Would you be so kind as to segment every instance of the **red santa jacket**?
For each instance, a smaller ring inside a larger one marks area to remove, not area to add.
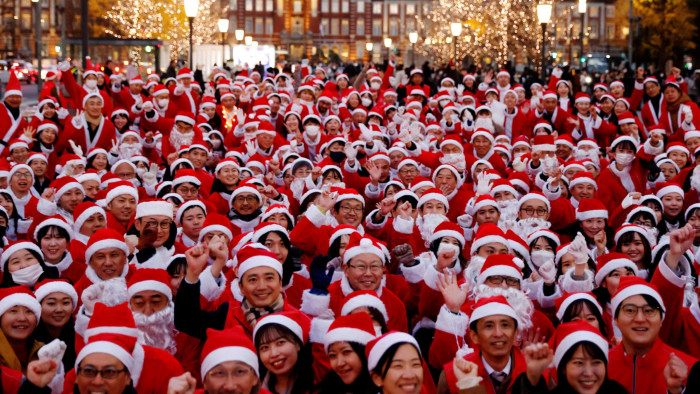
[[[83,87],[77,84],[74,75],[69,71],[62,72],[62,80],[66,89],[70,96],[71,107],[75,109],[83,110],[83,99],[89,92]],[[97,89],[103,100],[102,115],[110,117],[113,109],[112,99],[107,91],[101,89]]]
[[[549,120],[555,130],[557,130],[560,135],[566,134],[566,130],[567,118],[572,117],[571,113],[562,109],[558,105],[554,111],[551,115],[551,117],[545,116],[545,113],[540,113],[536,108],[531,110],[528,114],[529,126],[528,126],[530,130],[533,130],[535,126],[540,120],[549,118]]]
[[[516,379],[519,375],[527,371],[527,366],[523,355],[517,347],[513,347],[511,354],[511,369],[510,373],[504,382],[508,384],[508,392],[511,392]],[[495,389],[487,372],[483,364],[481,352],[473,352],[463,358],[478,365],[478,375],[482,380],[479,385],[485,388],[487,394],[495,394]],[[457,377],[454,373],[453,365],[453,361],[444,365],[445,376],[449,387],[449,392],[456,394],[460,392],[456,385],[457,381]]]
[[[4,103],[0,103],[0,144],[4,146],[2,152],[3,157],[8,157],[9,155],[8,143],[13,139],[19,137],[28,124],[24,117],[21,114],[16,120],[11,116],[9,110]]]
[[[184,92],[179,95],[178,96],[175,92],[177,85],[174,85],[169,88],[170,94],[170,99],[176,106],[178,111],[184,111],[191,112],[197,115],[201,99],[199,93],[193,90],[189,90],[185,89]]]
[[[80,115],[83,121],[82,127],[76,128],[72,122],[68,122],[65,128],[61,134],[55,146],[56,151],[61,152],[70,147],[69,140],[71,140],[85,152],[96,147],[103,147],[101,148],[111,147],[116,135],[114,124],[106,117],[102,117],[97,129],[95,136],[91,138],[85,124],[84,115]]]

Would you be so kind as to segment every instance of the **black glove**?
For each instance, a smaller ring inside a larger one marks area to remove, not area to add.
[[[415,265],[415,261],[413,252],[412,247],[408,244],[403,244],[395,247],[392,251],[395,258],[398,263],[405,266],[410,267]]]
[[[310,266],[309,272],[312,285],[311,293],[317,295],[328,295],[328,288],[331,283],[335,268],[331,267],[327,272],[326,269],[328,262],[332,260],[332,258],[328,256],[320,255],[314,258]]]

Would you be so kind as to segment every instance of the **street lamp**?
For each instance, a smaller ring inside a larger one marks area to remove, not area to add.
[[[387,57],[391,56],[390,55],[390,50],[392,43],[392,39],[387,37],[387,38],[384,39],[384,45],[387,49]]]
[[[241,29],[237,29],[236,31],[235,29],[235,37],[237,41],[240,41],[244,39],[245,35],[245,31]]]
[[[455,22],[451,23],[451,32],[453,37],[453,51],[454,55],[455,65],[456,67],[457,59],[457,37],[459,37],[462,31],[462,24],[458,22]]]
[[[373,43],[371,42],[367,42],[365,47],[368,53],[368,61],[370,62],[372,61],[372,57]]]
[[[228,31],[229,27],[229,20],[225,18],[222,18],[218,20],[218,24],[219,30],[222,36],[222,68],[225,62],[225,36]]]
[[[39,0],[32,0],[33,6],[35,13],[35,29],[36,49],[37,65],[38,63],[37,74],[37,86],[38,92],[41,92],[42,82],[41,76],[42,70],[42,37],[41,14],[41,5]]]
[[[579,57],[580,65],[580,71],[582,72],[585,67],[585,63],[583,55],[584,51],[584,33],[585,21],[584,16],[586,12],[587,8],[587,0],[579,0],[578,6],[578,10],[580,15],[581,22],[580,43],[580,53]]]
[[[538,20],[541,26],[542,30],[542,65],[541,63],[542,71],[541,69],[543,83],[546,77],[545,58],[545,49],[546,29],[551,17],[552,9],[552,4],[537,4],[537,12]]]
[[[251,46],[253,42],[253,40],[252,36],[245,36],[244,41],[245,45],[247,46]]]
[[[184,0],[185,13],[188,18],[189,22],[189,65],[191,71],[193,68],[193,20],[197,15],[199,3],[199,0]]]
[[[409,33],[409,40],[412,45],[412,63],[415,67],[415,44],[417,43],[418,39],[418,33],[414,31]]]

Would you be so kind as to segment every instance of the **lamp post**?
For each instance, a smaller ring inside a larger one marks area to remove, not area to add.
[[[409,34],[409,40],[412,45],[412,65],[415,66],[415,44],[417,43],[418,39],[418,33],[416,32],[412,32],[410,33]]]
[[[552,4],[537,4],[537,12],[538,20],[541,26],[542,30],[542,54],[541,75],[544,83],[546,77],[545,56],[545,49],[546,29],[551,17],[552,9]]]
[[[225,38],[227,31],[228,33],[229,25],[229,20],[225,18],[221,18],[218,20],[218,24],[219,30],[222,36],[222,67],[224,66],[225,60]]]
[[[252,36],[245,36],[244,41],[245,45],[248,46],[252,46],[253,40]]]
[[[451,31],[453,38],[453,57],[455,61],[455,68],[457,64],[457,39],[460,35],[462,31],[462,24],[458,22],[455,22],[451,23]]]
[[[36,54],[38,67],[37,68],[37,87],[39,92],[41,91],[42,83],[41,75],[42,67],[42,37],[41,14],[41,5],[39,0],[32,0],[33,6],[35,13],[35,28]]]
[[[365,47],[368,53],[368,61],[370,62],[372,61],[372,57],[373,43],[371,42],[367,42]]]
[[[585,69],[584,52],[584,39],[585,19],[585,15],[587,8],[587,0],[579,0],[578,6],[578,10],[580,15],[581,22],[580,43],[580,54],[579,58],[580,64],[580,70],[581,72]]]
[[[197,15],[199,3],[199,0],[185,0],[184,3],[185,9],[185,13],[188,18],[189,24],[189,67],[191,71],[193,68],[193,23],[194,19]]]
[[[392,43],[392,39],[387,37],[387,38],[384,39],[384,45],[387,49],[387,58],[391,57],[390,56],[390,50]]]

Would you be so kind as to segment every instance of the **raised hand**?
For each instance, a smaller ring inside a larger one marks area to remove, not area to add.
[[[169,380],[167,394],[192,394],[195,392],[197,380],[189,373],[191,372],[187,372],[182,375],[173,377]]]
[[[323,295],[328,294],[328,288],[331,284],[335,268],[333,267],[327,268],[327,263],[331,261],[331,257],[322,255],[317,255],[312,261],[309,268],[309,273],[313,288],[312,291],[314,294]]]
[[[526,346],[523,351],[527,367],[527,378],[532,386],[536,386],[541,378],[542,374],[552,363],[554,354],[551,348],[545,343],[540,343],[536,344],[531,344]]]
[[[145,101],[147,102],[143,103],[142,109],[145,114],[149,113],[154,110],[154,107],[153,102],[149,101]]]
[[[489,194],[491,190],[491,180],[490,180],[485,176],[483,172],[482,172],[477,175],[477,182],[476,197],[483,195]]]
[[[604,254],[607,242],[607,236],[604,230],[600,230],[597,234],[594,235],[594,242],[596,246],[598,252],[598,256]]]
[[[673,394],[678,393],[682,393],[684,389],[683,384],[689,375],[688,366],[677,356],[673,353],[671,353],[668,362],[664,368],[663,374],[666,381],[667,382],[668,392]]]
[[[266,185],[262,190],[262,194],[269,199],[273,199],[277,197],[280,194],[274,186],[270,185]]]
[[[197,244],[186,251],[185,254],[187,265],[186,280],[190,283],[196,283],[199,279],[200,273],[206,268],[209,255],[209,249],[208,245]]]
[[[395,206],[396,206],[396,202],[393,197],[389,197],[385,198],[380,202],[378,207],[382,216],[386,216],[390,213],[391,213]]]
[[[397,263],[409,267],[415,265],[415,260],[412,248],[409,244],[402,244],[395,247],[392,251]]]
[[[438,279],[436,284],[443,297],[447,309],[454,313],[459,313],[461,307],[466,300],[469,288],[466,284],[459,286],[457,279],[457,275],[445,267],[442,273],[438,273]]]
[[[345,146],[344,151],[347,160],[351,163],[353,163],[356,158],[357,154],[357,150],[353,147],[351,143],[347,142]]]
[[[34,385],[41,388],[45,387],[52,381],[56,374],[58,367],[57,362],[51,359],[47,359],[43,360],[35,360],[30,362],[27,367],[26,374],[26,378]]]
[[[681,257],[692,245],[696,235],[695,229],[689,223],[687,225],[670,233],[670,243],[669,252],[666,259],[666,263],[673,270],[677,269]]]
[[[460,391],[469,389],[477,386],[483,379],[478,374],[478,364],[469,361],[462,357],[456,357],[453,361],[453,371],[457,379],[456,384]]]
[[[546,284],[550,284],[554,283],[556,274],[556,268],[553,261],[549,260],[541,265],[538,271],[540,275]]]
[[[35,137],[34,139],[36,129],[28,126],[23,131],[23,135],[27,141],[36,141]]]
[[[398,206],[397,209],[398,212],[400,217],[405,220],[409,220],[411,219],[412,207],[410,203],[411,202],[406,201]]]
[[[360,122],[359,127],[361,132],[361,136],[364,141],[369,143],[373,141],[372,135],[370,129],[366,126]]]
[[[51,202],[54,202],[55,192],[55,188],[51,187],[49,187],[42,192],[41,197],[42,198]]]
[[[248,140],[245,145],[246,146],[246,150],[249,158],[256,154],[257,152],[256,146],[253,140]]]
[[[68,140],[70,141],[68,141],[71,147],[71,148],[75,154],[81,157],[83,156],[83,152],[82,148],[78,145],[71,139]]]
[[[319,199],[318,205],[323,211],[327,211],[331,209],[335,204],[337,197],[332,195],[329,190],[324,190],[321,195]]]
[[[365,165],[365,169],[369,172],[371,182],[373,185],[377,185],[379,183],[381,175],[381,169],[377,167],[375,163],[373,161],[369,160],[368,160]]]

